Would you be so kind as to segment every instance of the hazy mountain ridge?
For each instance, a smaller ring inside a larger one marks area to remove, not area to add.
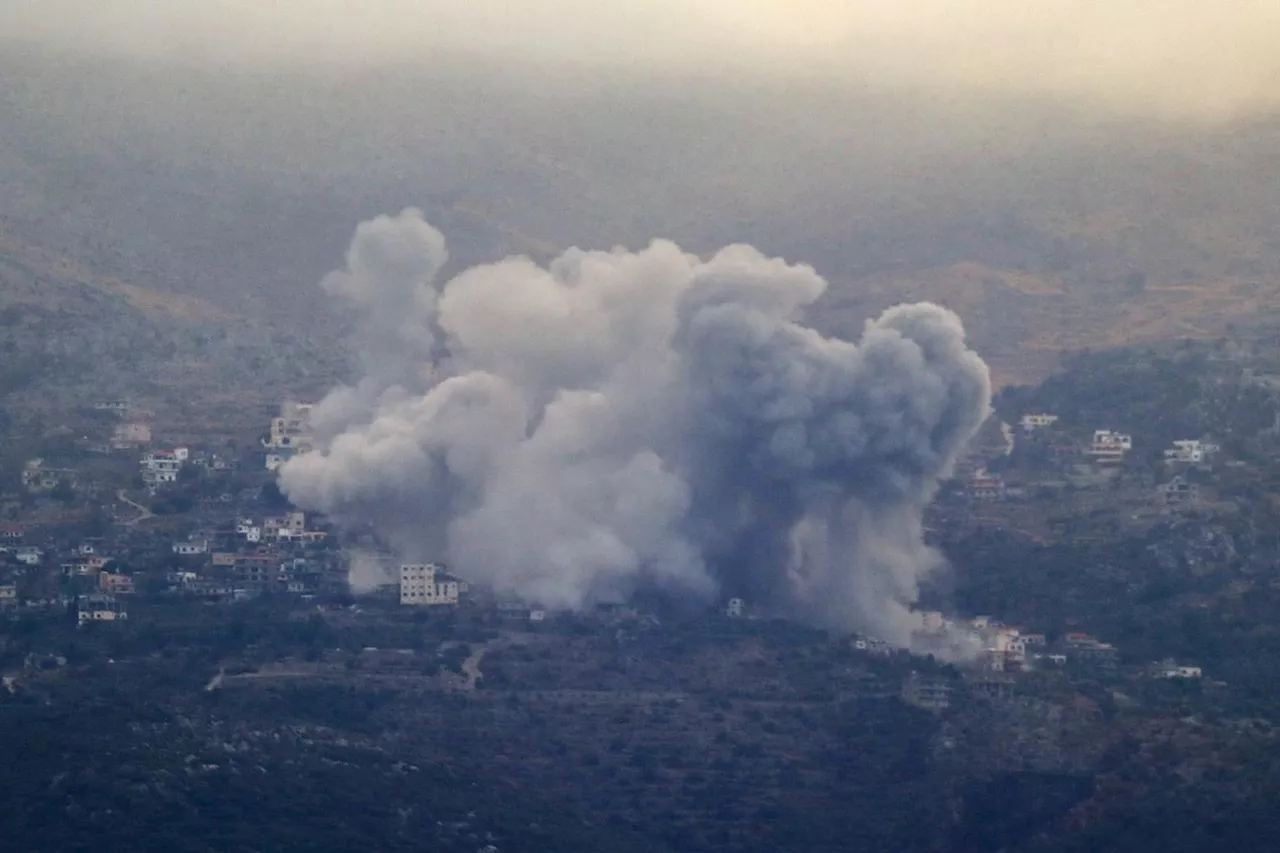
[[[1280,302],[1280,175],[1268,166],[1280,152],[1280,122],[1264,119],[1227,125],[1161,124],[1031,102],[951,102],[890,92],[839,92],[816,85],[632,79],[614,72],[589,76],[443,61],[430,69],[216,70],[53,58],[15,51],[0,62],[13,85],[0,95],[0,125],[12,131],[0,151],[0,211],[23,240],[150,290],[195,296],[234,316],[264,316],[304,336],[334,325],[315,282],[337,266],[356,222],[414,205],[450,239],[450,272],[521,251],[545,259],[566,246],[638,248],[660,236],[700,253],[737,241],[816,267],[832,284],[815,323],[850,335],[887,304],[927,298],[956,309],[1001,379],[1031,380],[1053,368],[1057,351],[1179,337],[1211,337],[1263,317]]]
[[[322,388],[341,371],[340,353],[314,343],[304,334],[288,333],[250,316],[232,314],[198,297],[156,290],[96,274],[79,261],[24,242],[9,232],[0,233],[0,394],[16,393],[28,401],[84,398],[87,393],[94,399],[155,394],[162,389],[190,394],[267,385],[312,382]]]

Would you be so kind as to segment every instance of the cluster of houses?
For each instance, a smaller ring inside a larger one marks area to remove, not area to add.
[[[926,612],[922,614],[924,632],[965,636],[982,650],[978,658],[980,671],[1000,676],[1036,669],[1071,667],[1098,673],[1113,673],[1119,661],[1118,648],[1084,632],[1068,632],[1051,644],[1044,633],[1025,631],[985,616],[976,617],[970,620],[954,621],[937,612]],[[1203,675],[1201,667],[1166,660],[1151,667],[1151,676],[1166,679],[1199,679]],[[927,707],[940,698],[931,695],[929,684],[921,683],[904,689],[921,707]]]
[[[192,451],[183,445],[169,449],[160,449],[148,451],[141,454],[139,461],[140,476],[149,493],[155,494],[161,486],[177,482],[183,468],[188,465],[208,471],[224,471],[233,470],[236,466],[235,462],[218,454],[201,451]]]
[[[256,522],[243,518],[238,525],[209,528],[174,541],[122,531],[111,538],[60,544],[51,539],[42,547],[22,542],[25,530],[16,524],[0,527],[0,553],[10,568],[0,567],[0,606],[75,608],[80,623],[116,621],[128,616],[124,603],[145,576],[149,590],[216,600],[233,600],[270,592],[306,594],[343,590],[342,555],[325,547],[327,531],[309,528],[305,514],[294,512]],[[19,596],[18,583],[24,577],[59,578],[60,593],[52,599]],[[121,562],[134,566],[133,572],[118,567]],[[108,554],[122,554],[119,563]]]
[[[256,522],[250,518],[239,518],[231,530],[200,534],[173,543],[173,552],[186,561],[187,567],[172,573],[170,579],[174,592],[218,599],[242,599],[268,591],[307,595],[317,593],[331,583],[336,556],[331,552],[314,553],[308,547],[327,542],[327,531],[308,528],[306,513],[296,511]]]
[[[0,608],[23,607],[31,608],[72,607],[78,623],[112,621],[127,618],[127,611],[118,597],[133,594],[133,579],[130,575],[112,570],[111,560],[97,553],[94,545],[82,544],[69,554],[60,566],[61,575],[72,594],[50,599],[23,599],[18,592],[18,581],[24,571],[43,566],[47,552],[38,546],[20,543],[25,531],[19,525],[5,525],[0,531],[0,555],[10,556],[21,568],[0,572]]]
[[[1201,439],[1179,439],[1163,452],[1163,460],[1172,476],[1155,486],[1154,498],[1160,505],[1185,507],[1200,505],[1200,489],[1192,476],[1193,469],[1203,465],[1220,449],[1218,445]],[[1076,475],[1076,482],[1093,482],[1118,468],[1133,449],[1132,435],[1111,429],[1096,429],[1088,443],[1082,446],[1062,437],[1054,438],[1048,446],[1053,455],[1070,457],[1083,455],[1093,466]],[[963,495],[974,502],[996,501],[1023,495],[1023,489],[1008,485],[1002,475],[978,467],[967,476],[963,484]],[[1059,419],[1056,415],[1045,413],[1027,413],[1018,421],[1023,436],[1028,438],[1055,425]]]
[[[922,623],[920,637],[926,641],[930,638],[950,638],[951,642],[979,650],[978,659],[981,668],[987,672],[1010,673],[1045,667],[1062,667],[1071,661],[1094,670],[1107,670],[1114,667],[1119,656],[1114,646],[1082,633],[1068,633],[1051,646],[1043,633],[1026,631],[1018,627],[1006,625],[988,616],[979,616],[969,620],[953,620],[936,611],[926,611],[921,614]]]
[[[77,483],[78,473],[73,469],[50,467],[41,459],[27,460],[21,473],[21,483],[23,488],[29,492],[39,494],[46,494],[51,492],[61,484],[73,486]]]
[[[235,534],[249,544],[269,541],[308,543],[323,542],[328,536],[327,531],[307,529],[306,514],[300,511],[292,511],[282,516],[266,517],[259,523],[250,518],[239,518],[236,523]]]
[[[23,544],[25,533],[24,526],[16,524],[5,524],[0,526],[0,555],[7,555],[12,556],[14,560],[24,566],[35,566],[40,565],[44,557],[43,549],[38,546],[30,544]]]

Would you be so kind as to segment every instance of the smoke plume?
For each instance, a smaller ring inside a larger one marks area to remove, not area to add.
[[[829,627],[861,630],[907,646],[919,621],[911,609],[920,579],[941,561],[921,539],[921,513],[962,447],[989,412],[990,383],[985,363],[967,346],[959,318],[935,304],[901,305],[868,322],[858,343],[825,337],[803,323],[802,314],[827,287],[813,268],[766,257],[747,245],[730,246],[703,260],[661,240],[638,252],[568,250],[545,269],[522,257],[469,269],[444,284],[434,279],[445,258],[444,241],[416,209],[360,225],[347,256],[347,269],[327,277],[324,288],[360,314],[364,380],[332,391],[313,413],[318,448],[281,468],[281,486],[295,503],[349,523],[370,523],[404,558],[445,560],[458,574],[551,606],[573,608],[651,587],[707,601],[731,595]]]

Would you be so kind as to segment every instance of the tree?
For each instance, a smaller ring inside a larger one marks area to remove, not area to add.
[[[261,490],[260,495],[261,500],[269,507],[275,509],[288,509],[291,505],[288,499],[281,491],[276,481],[272,480],[264,484]]]

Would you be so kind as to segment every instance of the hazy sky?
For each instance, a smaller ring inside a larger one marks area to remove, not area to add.
[[[0,6],[0,37],[139,54],[199,56],[221,62],[303,61],[329,63],[414,58],[427,63],[444,52],[615,65],[646,73],[710,70],[722,73],[809,74],[846,77],[852,84],[882,84],[967,93],[1067,96],[1129,111],[1191,117],[1221,117],[1250,113],[1280,105],[1280,3],[1272,0],[752,0],[373,0],[5,0]]]

